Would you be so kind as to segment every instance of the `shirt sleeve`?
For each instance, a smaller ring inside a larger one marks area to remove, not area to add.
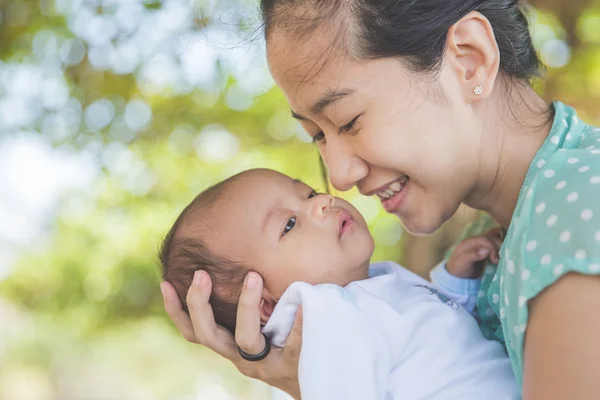
[[[433,283],[440,288],[466,309],[472,315],[474,315],[480,286],[481,284],[481,278],[475,279],[468,279],[456,277],[449,273],[446,267],[446,262],[444,261],[430,271],[430,278]]]
[[[522,262],[515,255],[516,267],[520,279],[518,285],[514,285],[515,295],[525,297],[523,301],[532,299],[562,276],[570,272],[592,275],[600,275],[600,149],[596,150],[592,143],[600,146],[600,135],[586,137],[582,144],[583,148],[561,152],[542,169],[540,176],[534,184],[534,193],[524,205],[523,210],[529,214],[527,226],[520,227],[525,232],[522,242],[524,246]],[[591,149],[587,150],[589,144]]]
[[[505,241],[506,253],[496,281],[491,284],[487,295],[500,318],[505,341],[517,378],[521,383],[524,361],[524,340],[529,320],[529,302],[565,275],[571,273],[586,275],[600,275],[600,194],[600,150],[596,147],[600,141],[600,136],[588,134],[577,148],[565,149],[538,163],[539,173],[530,181],[519,202],[517,213],[511,224],[512,236],[510,232]]]

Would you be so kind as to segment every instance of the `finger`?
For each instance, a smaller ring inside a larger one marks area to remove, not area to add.
[[[498,230],[494,230],[489,232],[485,235],[477,238],[475,245],[479,247],[485,247],[490,250],[487,256],[493,263],[497,264],[499,261],[499,253],[502,242],[497,235]],[[478,260],[474,259],[474,261],[481,261],[486,258],[481,256]],[[483,255],[483,251],[480,250],[480,254]]]
[[[462,254],[462,258],[463,262],[470,263],[481,261],[486,259],[494,254],[495,250],[493,246],[489,240],[478,240],[475,244]]]
[[[490,251],[489,247],[484,247],[478,246],[472,248],[468,251],[464,253],[459,261],[462,264],[472,264],[476,262],[484,260],[490,255]]]
[[[197,342],[211,349],[220,355],[229,359],[234,359],[237,353],[235,345],[231,333],[224,328],[217,325],[212,308],[209,302],[210,295],[212,290],[212,282],[210,276],[204,271],[196,271],[195,275],[187,295],[187,302],[189,311]]]
[[[472,237],[467,239],[466,239],[459,243],[455,248],[452,254],[453,257],[457,259],[462,259],[464,258],[464,254],[468,252],[475,246],[476,246],[479,239],[479,237]]]
[[[237,359],[232,361],[234,364],[243,375],[263,381],[272,386],[278,387],[282,390],[281,383],[278,379],[284,371],[283,356],[283,349],[273,345],[269,354],[265,359],[257,362],[252,362],[245,360],[238,355]]]
[[[490,236],[497,237],[500,239],[504,238],[503,237],[503,228],[499,227],[497,227],[489,230],[486,234],[486,236]]]
[[[494,228],[486,233],[485,237],[490,241],[490,244],[494,246],[494,251],[490,254],[489,258],[493,263],[498,264],[499,262],[499,255],[501,247],[503,243],[503,234],[501,228]]]
[[[209,301],[212,290],[212,282],[208,273],[199,269],[194,274],[192,282],[187,293],[186,299],[190,316],[194,329],[196,337],[201,344],[205,344],[210,341],[216,335],[217,325],[214,319],[213,311]]]
[[[498,253],[503,243],[503,236],[502,229],[500,228],[496,228],[489,231],[488,232],[485,236],[490,240],[495,247]]]
[[[196,342],[196,339],[193,326],[189,316],[183,309],[181,302],[173,286],[168,281],[163,281],[160,285],[161,291],[163,295],[164,308],[176,327],[185,339],[191,342]]]
[[[489,239],[485,236],[477,236],[468,239],[464,241],[460,244],[462,251],[456,253],[460,254],[464,257],[469,257],[467,258],[472,259],[474,254],[478,248],[483,247],[490,248],[492,245]]]
[[[474,261],[481,261],[485,259],[489,256],[493,255],[493,253],[491,249],[487,247],[477,247],[474,253],[473,260]]]
[[[248,354],[258,354],[263,351],[265,344],[265,340],[260,330],[260,304],[262,299],[263,283],[262,278],[255,272],[250,272],[246,277],[239,301],[237,315],[235,340],[238,346]]]
[[[492,263],[497,264],[499,263],[499,247],[496,246],[496,244],[494,244],[493,251],[490,253],[489,258],[492,262]]]
[[[292,329],[287,339],[285,348],[284,349],[284,357],[287,363],[291,363],[296,366],[298,365],[302,342],[302,327],[303,317],[302,308],[301,305],[298,309]]]
[[[277,375],[285,375],[291,371],[297,372],[298,368],[300,351],[302,342],[302,309],[300,305],[298,310],[291,330],[286,340],[285,347],[280,348],[273,345],[271,351],[266,359],[259,362],[249,362],[240,358],[234,363],[240,372],[244,375],[264,381],[273,386],[285,389],[278,384]]]

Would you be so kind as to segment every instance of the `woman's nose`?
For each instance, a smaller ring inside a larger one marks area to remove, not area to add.
[[[353,187],[361,180],[367,176],[369,169],[367,163],[355,154],[350,147],[340,141],[333,140],[327,143],[326,153],[323,157],[328,170],[329,178],[332,184],[337,190],[344,191],[350,190]]]

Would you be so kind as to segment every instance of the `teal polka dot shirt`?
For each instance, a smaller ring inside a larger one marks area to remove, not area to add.
[[[573,109],[561,103],[554,103],[555,117],[550,133],[533,160],[523,184],[512,220],[500,252],[501,258],[498,266],[488,265],[482,280],[477,305],[481,328],[486,337],[504,342],[519,384],[522,385],[524,335],[527,328],[528,316],[527,302],[568,272],[576,272],[584,274],[600,274],[600,130],[581,121]]]

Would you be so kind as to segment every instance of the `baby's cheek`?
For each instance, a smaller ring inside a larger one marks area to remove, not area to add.
[[[285,291],[294,281],[295,276],[293,274],[287,273],[283,267],[282,270],[270,275],[268,280],[269,284],[267,288],[272,295],[278,299],[282,296]]]

